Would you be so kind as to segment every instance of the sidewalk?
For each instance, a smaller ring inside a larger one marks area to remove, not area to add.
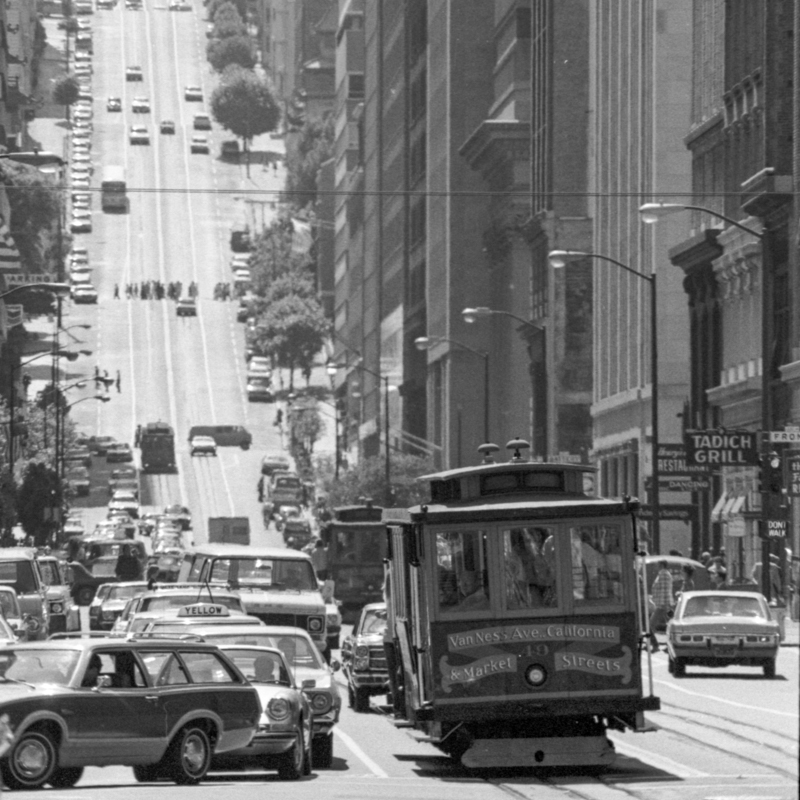
[[[787,618],[785,624],[785,638],[781,645],[783,647],[800,647],[800,621],[797,620],[793,621]]]

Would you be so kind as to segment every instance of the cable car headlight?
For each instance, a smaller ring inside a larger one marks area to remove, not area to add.
[[[527,683],[535,688],[542,686],[546,681],[548,677],[546,669],[541,664],[531,664],[525,671],[524,676]]]

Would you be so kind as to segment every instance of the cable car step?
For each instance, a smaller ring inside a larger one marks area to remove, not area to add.
[[[392,721],[393,725],[397,728],[414,728],[414,723],[408,720],[404,719],[396,719]]]

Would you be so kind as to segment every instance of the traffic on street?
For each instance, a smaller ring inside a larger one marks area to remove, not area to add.
[[[58,298],[60,338],[88,351],[58,375],[70,414],[56,412],[55,449],[69,492],[64,514],[46,544],[25,536],[0,552],[0,773],[3,787],[23,799],[53,792],[68,798],[245,798],[279,792],[285,798],[613,800],[791,800],[798,797],[800,642],[798,622],[769,604],[757,585],[723,586],[723,564],[646,555],[637,521],[638,500],[596,497],[591,466],[530,459],[527,440],[511,439],[505,452],[490,444],[455,467],[415,475],[415,501],[395,507],[363,495],[345,506],[328,502],[312,451],[316,440],[335,448],[335,483],[345,481],[340,448],[340,408],[330,394],[336,367],[322,346],[303,370],[278,364],[255,318],[266,312],[244,229],[280,220],[280,194],[287,186],[285,126],[250,138],[248,156],[212,110],[214,91],[232,75],[212,69],[215,0],[76,0],[73,31],[58,13],[43,18],[48,40],[83,83],[67,128],[36,119],[31,130],[64,141],[68,197],[67,295]],[[298,424],[312,405],[327,409],[327,434]],[[386,380],[386,465],[389,475],[389,384]]]

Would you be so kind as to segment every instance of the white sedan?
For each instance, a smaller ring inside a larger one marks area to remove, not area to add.
[[[137,144],[150,145],[150,136],[147,127],[140,125],[134,125],[130,127],[129,140],[131,145]]]
[[[212,436],[194,436],[190,441],[190,456],[201,455],[217,455],[217,447],[216,442]]]

